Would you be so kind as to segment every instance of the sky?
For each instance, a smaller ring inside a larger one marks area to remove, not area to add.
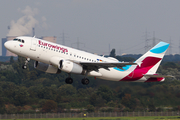
[[[180,47],[180,0],[25,0],[0,0],[0,38],[4,38],[7,36],[11,36],[32,35],[32,28],[35,27],[35,33],[36,37],[47,36],[57,36],[58,43],[62,43],[62,37],[64,31],[65,41],[65,45],[72,47],[77,48],[77,41],[80,41],[79,48],[92,53],[103,54],[107,55],[112,48],[116,49],[116,55],[125,54],[141,54],[145,53],[145,41],[147,36],[148,42],[148,46],[152,46],[153,42],[153,37],[157,38],[156,39],[156,44],[160,41],[171,43],[171,54],[180,54],[179,45]],[[8,25],[10,29],[8,31]],[[169,54],[170,51],[166,52]]]

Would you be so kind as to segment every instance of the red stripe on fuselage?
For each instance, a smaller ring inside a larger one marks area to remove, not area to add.
[[[142,61],[141,65],[137,65],[137,66],[134,71],[132,71],[129,75],[125,77],[121,80],[119,81],[134,81],[142,78],[144,74],[145,74],[155,65],[161,60],[161,58],[151,57],[147,57]]]

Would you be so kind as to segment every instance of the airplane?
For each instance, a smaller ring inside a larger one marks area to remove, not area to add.
[[[87,85],[89,84],[89,80],[86,76],[92,76],[96,78],[113,81],[141,82],[161,82],[165,80],[165,77],[173,77],[169,75],[161,75],[155,74],[170,44],[165,42],[160,42],[134,62],[121,62],[116,59],[117,58],[100,56],[96,54],[92,54],[84,51],[79,50],[69,47],[54,43],[43,40],[38,38],[25,36],[19,36],[12,40],[5,42],[4,45],[9,51],[18,55],[26,58],[24,65],[21,67],[26,70],[28,62],[32,59],[35,60],[34,65],[35,69],[49,73],[58,74],[62,71],[67,72],[69,76],[64,80],[68,84],[73,84],[73,79],[71,78],[71,74],[80,74],[85,76],[81,81],[82,84]]]

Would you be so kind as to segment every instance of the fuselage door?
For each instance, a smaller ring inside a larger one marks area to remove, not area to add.
[[[37,39],[33,37],[31,40],[31,46],[30,50],[36,51],[36,49]]]

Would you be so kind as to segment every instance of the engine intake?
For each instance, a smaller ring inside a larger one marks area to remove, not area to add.
[[[41,71],[49,73],[57,74],[61,73],[61,70],[51,65],[47,64],[37,61],[35,61],[34,64],[34,68]]]

